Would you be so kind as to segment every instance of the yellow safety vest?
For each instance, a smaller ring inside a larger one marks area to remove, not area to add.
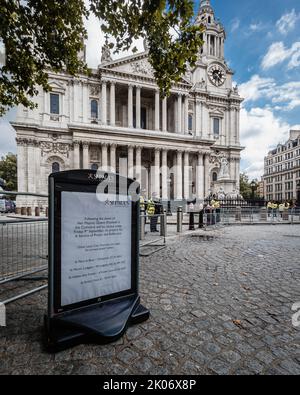
[[[153,200],[151,198],[148,202],[147,209],[147,213],[149,216],[153,216],[155,213],[155,204]]]
[[[145,200],[143,196],[140,196],[140,209],[145,209]]]

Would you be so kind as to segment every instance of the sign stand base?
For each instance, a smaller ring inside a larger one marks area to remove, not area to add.
[[[46,348],[51,352],[58,352],[75,346],[79,344],[86,343],[106,344],[117,340],[124,335],[128,327],[145,321],[149,318],[150,312],[140,304],[140,297],[135,295],[131,295],[120,299],[112,300],[83,308],[52,318],[45,316]]]

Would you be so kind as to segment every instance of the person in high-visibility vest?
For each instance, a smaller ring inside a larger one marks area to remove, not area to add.
[[[153,192],[152,196],[153,197],[148,200],[147,209],[147,213],[150,218],[150,229],[152,233],[157,232],[158,232],[157,228],[158,218],[158,214],[159,216],[161,210],[161,206],[159,200],[156,198],[157,194]]]

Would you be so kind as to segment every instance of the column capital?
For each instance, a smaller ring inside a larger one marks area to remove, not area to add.
[[[88,149],[89,148],[89,144],[91,143],[85,141],[81,143],[83,144],[82,145],[84,149]]]
[[[103,142],[102,144],[101,142],[101,147],[106,148],[107,148],[109,144],[107,142]]]
[[[128,85],[128,89],[133,89],[135,85],[132,83],[128,83],[127,87]]]
[[[113,143],[111,144],[110,145],[111,150],[112,149],[116,149],[118,145],[119,144]]]
[[[105,79],[101,79],[102,86],[103,85],[107,85],[105,84],[109,83],[109,80]]]
[[[137,90],[141,90],[142,89],[142,85],[136,84],[134,85]]]
[[[117,85],[116,84],[116,81],[110,81],[110,85],[113,86]]]
[[[143,148],[143,146],[138,144],[136,144],[135,147],[136,150],[142,150]]]
[[[75,148],[79,148],[80,144],[80,141],[76,141],[78,140],[74,141],[73,142],[73,147]]]

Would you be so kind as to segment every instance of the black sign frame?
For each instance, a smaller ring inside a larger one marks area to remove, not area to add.
[[[62,217],[61,212],[61,202],[62,192],[76,192],[95,193],[99,184],[103,181],[113,186],[117,195],[119,194],[121,186],[126,186],[128,194],[128,189],[134,181],[130,179],[106,172],[101,172],[94,170],[74,170],[64,172],[54,173],[49,176],[49,280],[48,303],[48,317],[52,318],[56,316],[62,315],[71,311],[107,301],[138,294],[139,262],[139,215],[140,205],[139,201],[132,201],[131,236],[131,288],[125,291],[109,295],[101,296],[74,304],[63,306],[61,304],[61,224]],[[136,191],[137,195],[140,193],[139,186]],[[108,193],[109,189],[107,188],[104,193]]]

